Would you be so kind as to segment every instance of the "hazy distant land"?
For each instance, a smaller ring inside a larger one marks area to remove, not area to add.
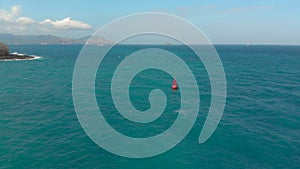
[[[85,44],[88,39],[88,44],[100,45],[113,44],[113,42],[108,40],[101,37],[93,37],[89,40],[90,36],[83,37],[78,39],[64,38],[51,35],[15,35],[4,33],[0,33],[0,41],[8,45],[18,45],[37,44],[45,45],[50,44]]]

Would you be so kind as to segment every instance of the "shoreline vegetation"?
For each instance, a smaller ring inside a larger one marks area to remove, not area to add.
[[[9,53],[9,49],[8,46],[1,42],[0,43],[0,61],[7,61],[24,60],[31,60],[40,58],[41,57],[30,55],[20,54],[16,52],[12,53]]]

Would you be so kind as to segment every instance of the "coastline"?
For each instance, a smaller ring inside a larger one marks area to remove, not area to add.
[[[15,53],[10,53],[9,56],[0,56],[0,61],[15,61],[30,60],[34,60],[42,58],[43,57],[33,55],[19,54],[21,53],[13,52]]]

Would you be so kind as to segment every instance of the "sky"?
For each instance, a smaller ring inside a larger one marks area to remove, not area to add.
[[[87,1],[77,0],[12,0],[0,0],[0,33],[9,33],[19,35],[37,35],[49,34],[63,37],[74,38],[78,38],[93,34],[98,29],[117,18],[139,12],[163,12],[172,14],[183,18],[197,26],[214,44],[287,44],[300,45],[300,0],[242,0],[238,1],[230,0],[209,0],[211,1],[195,0],[184,1],[172,0],[92,0]]]

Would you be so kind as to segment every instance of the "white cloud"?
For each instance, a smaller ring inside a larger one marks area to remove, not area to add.
[[[15,19],[21,14],[21,5],[15,5],[11,7],[9,11],[8,11],[5,9],[0,9],[0,20],[8,22],[12,22],[16,20]]]
[[[50,19],[44,19],[46,20],[40,22],[33,19],[29,17],[25,16],[22,15],[22,6],[20,5],[15,5],[8,9],[0,9],[0,32],[10,33],[15,34],[45,34],[43,33],[52,34],[57,34],[63,32],[63,34],[75,34],[79,32],[83,33],[85,31],[89,31],[94,30],[92,26],[88,24],[78,20],[74,20],[69,17],[59,20],[54,21]],[[76,33],[74,32],[76,29]],[[80,31],[77,30],[82,30]]]
[[[0,9],[0,21],[4,23],[4,24],[14,24],[17,30],[18,29],[19,30],[21,26],[24,31],[26,28],[22,26],[25,25],[33,24],[36,22],[31,18],[23,16],[21,16],[22,11],[21,9],[21,5],[15,5],[11,7],[10,10],[2,9]],[[10,25],[11,28],[12,25]]]
[[[30,24],[34,24],[35,22],[32,18],[26,17],[20,17],[15,21],[18,23],[26,25]]]
[[[45,25],[51,25],[58,29],[93,29],[91,28],[93,27],[88,24],[84,23],[80,21],[70,19],[72,18],[70,17],[66,17],[68,18],[65,18],[61,20],[52,21],[51,19],[45,19],[44,21],[40,22],[40,24]]]

